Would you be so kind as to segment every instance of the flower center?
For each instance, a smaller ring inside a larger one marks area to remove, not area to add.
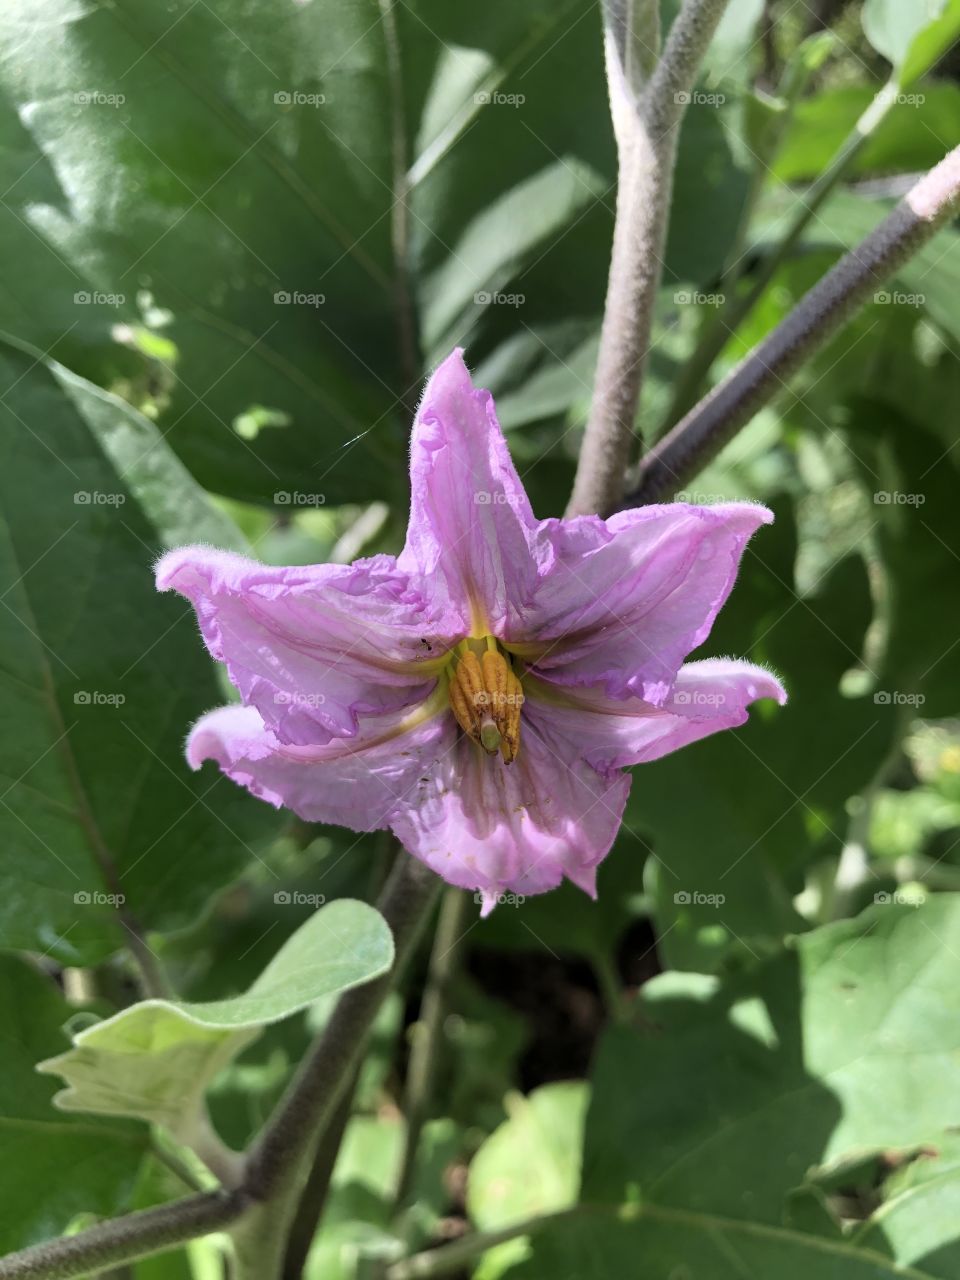
[[[521,685],[509,661],[492,636],[487,635],[480,640],[465,641],[449,677],[449,700],[456,720],[465,733],[491,756],[500,752],[506,765],[512,763],[519,751],[521,710],[524,699]]]

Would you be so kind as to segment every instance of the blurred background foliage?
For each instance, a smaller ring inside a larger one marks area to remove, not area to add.
[[[190,1001],[243,993],[324,897],[374,897],[391,851],[382,838],[302,825],[181,759],[186,726],[224,694],[182,601],[154,595],[150,563],[162,548],[197,538],[278,563],[342,560],[399,546],[405,517],[405,441],[423,375],[456,343],[491,390],[538,515],[563,512],[588,403],[611,239],[615,168],[595,2],[471,6],[438,0],[221,0],[8,0],[0,14],[0,475],[4,685],[0,1000],[3,1071],[0,1247],[13,1248],[126,1207],[160,1203],[202,1176],[171,1143],[122,1110],[101,1120],[52,1110],[53,1083],[33,1065],[68,1048],[62,1027],[124,1009],[137,995],[125,943],[144,934]],[[571,886],[478,921],[470,904],[437,1045],[437,1080],[404,1214],[392,1202],[404,1152],[403,1083],[427,954],[378,1020],[307,1276],[354,1277],[361,1262],[589,1202],[550,1230],[491,1249],[457,1272],[481,1277],[820,1277],[960,1276],[957,1053],[960,1042],[960,527],[956,518],[960,239],[950,227],[913,260],[680,497],[696,503],[744,496],[772,504],[778,521],[748,549],[739,583],[705,648],[771,664],[792,693],[787,710],[756,709],[747,727],[637,770],[626,821],[592,903]],[[654,349],[638,430],[652,440],[765,333],[960,135],[960,0],[731,0],[683,125]],[[263,1121],[327,1010],[323,1002],[268,1028],[216,1078],[208,1104],[220,1133],[239,1148]],[[210,1280],[221,1273],[212,1244],[132,1266],[134,1280]]]

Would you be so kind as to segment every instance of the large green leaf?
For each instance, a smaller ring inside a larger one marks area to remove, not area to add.
[[[154,401],[161,430],[198,479],[216,492],[270,503],[276,490],[319,492],[331,503],[400,495],[409,406],[424,368],[456,342],[497,374],[494,391],[515,394],[529,376],[550,382],[560,399],[540,415],[581,417],[592,376],[591,344],[602,311],[614,207],[615,163],[596,6],[585,0],[530,0],[494,9],[418,0],[403,4],[326,0],[282,7],[232,0],[215,7],[178,0],[160,9],[144,0],[75,9],[70,0],[14,1],[0,15],[0,236],[25,276],[8,277],[0,294],[0,324],[94,381]],[[723,112],[694,103],[682,129],[665,278],[699,282],[720,270],[742,202],[746,179],[731,156]],[[730,62],[735,61],[756,8],[754,0],[732,11]],[[569,470],[571,461],[553,433],[534,452]],[[570,322],[581,360],[571,361]]]
[[[182,926],[256,855],[252,846],[276,823],[272,814],[226,781],[191,775],[182,756],[183,734],[193,718],[222,699],[187,610],[153,590],[152,563],[162,540],[133,495],[150,487],[145,471],[158,473],[153,492],[178,498],[181,516],[200,531],[205,504],[190,480],[162,462],[166,446],[130,409],[63,371],[7,346],[0,349],[2,380],[9,388],[0,404],[0,493],[4,590],[0,622],[5,658],[0,866],[7,886],[0,912],[0,947],[47,951],[69,964],[93,960],[123,945],[127,926],[155,930]],[[115,466],[124,456],[129,486]],[[166,524],[150,495],[146,505]],[[145,459],[134,464],[138,439]],[[208,512],[210,528],[223,526]]]
[[[873,506],[879,548],[887,574],[889,625],[879,695],[909,716],[921,714],[933,718],[957,713],[958,699],[955,660],[960,614],[960,541],[954,503],[959,478],[954,453],[916,421],[891,409],[869,396],[852,399],[849,407],[852,441]]]
[[[857,1245],[884,1253],[939,1280],[953,1280],[960,1270],[960,1234],[956,1231],[960,1217],[960,1171],[954,1166],[941,1169],[939,1161],[934,1164],[940,1171],[929,1176],[920,1183],[893,1197],[882,1206],[856,1237]]]
[[[72,1011],[52,982],[22,961],[0,956],[0,1061],[2,1065],[0,1116],[0,1199],[5,1207],[0,1218],[0,1252],[7,1252],[65,1229],[71,1219],[79,1213],[109,1214],[123,1208],[131,1192],[146,1145],[146,1134],[138,1127],[59,1114],[51,1104],[53,1085],[34,1071],[36,1060],[61,1048],[64,1039],[61,1027]]]
[[[205,1091],[216,1074],[267,1025],[293,1015],[323,997],[335,995],[388,972],[393,960],[393,940],[387,925],[375,909],[359,901],[341,900],[322,907],[290,938],[246,992],[217,1002],[195,1003],[158,999],[145,1000],[75,1034],[71,1050],[38,1064],[40,1071],[61,1076],[68,1086],[54,1098],[61,1110],[130,1116],[160,1124],[186,1138],[197,1120]]]
[[[896,1201],[881,1211],[861,1240],[844,1239],[824,1212],[817,1224],[800,1210],[824,1175],[849,1157],[874,1152],[906,1154],[947,1142],[960,1117],[955,1080],[960,1041],[960,898],[950,894],[916,909],[889,904],[799,938],[793,948],[738,979],[722,985],[698,975],[665,974],[643,987],[634,1027],[609,1030],[595,1066],[583,1161],[583,1213],[534,1237],[532,1262],[508,1273],[512,1276],[661,1275],[681,1261],[692,1280],[754,1276],[845,1280],[849,1277],[953,1276],[950,1267],[932,1265],[928,1244],[935,1236],[938,1250],[956,1236],[955,1193],[934,1180],[927,1184],[928,1210],[914,1218],[915,1234],[896,1222]],[[912,1263],[914,1271],[898,1270],[899,1261]]]
[[[636,1222],[627,1215],[585,1215],[555,1224],[537,1238],[529,1261],[500,1273],[510,1280],[601,1280],[622,1276],[682,1277],[686,1280],[741,1280],[774,1277],[778,1280],[953,1280],[955,1272],[906,1267],[873,1249],[860,1249],[845,1240],[825,1240],[802,1234],[786,1226],[765,1226],[727,1221],[699,1211],[672,1211],[649,1205],[635,1214]]]
[[[893,707],[876,705],[870,696],[847,697],[840,688],[845,671],[858,666],[872,612],[865,567],[856,557],[848,557],[827,576],[814,594],[800,595],[795,581],[796,535],[792,506],[777,503],[777,523],[757,534],[746,553],[736,587],[704,647],[704,653],[738,654],[769,665],[783,678],[790,698],[785,708],[759,703],[744,728],[715,736],[664,759],[636,769],[626,817],[631,829],[651,835],[662,949],[671,964],[687,968],[714,968],[732,946],[746,955],[800,924],[790,900],[802,888],[801,869],[820,855],[840,852],[846,838],[848,797],[867,784],[889,748],[894,724]]]

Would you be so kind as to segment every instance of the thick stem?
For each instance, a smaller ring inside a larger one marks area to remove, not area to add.
[[[458,960],[468,899],[463,890],[450,885],[444,892],[430,959],[427,983],[423,994],[419,1020],[411,1030],[411,1045],[404,1104],[407,1127],[404,1151],[396,1196],[398,1208],[405,1203],[410,1191],[421,1132],[428,1114],[440,1057],[443,1024],[448,1001],[450,985]]]
[[[248,1210],[251,1201],[240,1192],[214,1191],[102,1223],[78,1234],[28,1248],[0,1259],[0,1280],[70,1280],[176,1247],[193,1238],[229,1228]]]
[[[253,1280],[275,1280],[281,1274],[287,1239],[317,1143],[332,1118],[362,1056],[367,1034],[385,996],[408,960],[441,884],[435,874],[407,854],[399,855],[378,905],[394,936],[396,959],[392,973],[344,994],[247,1159],[244,1190],[260,1204],[235,1235],[241,1277]]]
[[[780,388],[799,365],[824,346],[850,316],[867,301],[885,279],[929,241],[960,204],[960,146],[918,182],[888,216],[857,248],[846,255],[813,287],[785,320],[648,453],[641,466],[639,483],[621,505],[632,506],[663,500],[687,483]]]
[[[701,61],[727,0],[685,0],[671,30],[662,56],[642,94],[636,97],[636,66],[623,66],[622,7],[607,1],[604,8],[608,81],[619,159],[619,182],[613,244],[591,410],[580,455],[568,516],[608,510],[621,495],[634,437],[634,426],[660,280],[679,127]]]
[[[300,1280],[325,1206],[333,1173],[346,1128],[352,1112],[357,1073],[345,1091],[321,1138],[289,1233],[283,1267],[283,1280]]]

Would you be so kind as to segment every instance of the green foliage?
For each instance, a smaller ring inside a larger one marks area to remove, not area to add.
[[[856,1230],[844,1233],[836,1216],[837,1198],[816,1191],[843,1162],[872,1152],[924,1160],[948,1137],[959,1117],[951,1064],[956,1051],[957,944],[960,939],[960,898],[946,894],[919,908],[881,905],[857,919],[817,930],[745,977],[721,983],[690,975],[666,974],[646,985],[634,1014],[636,1026],[608,1032],[594,1070],[583,1157],[582,1213],[534,1237],[531,1261],[507,1272],[509,1276],[619,1274],[617,1258],[654,1274],[682,1255],[691,1275],[878,1276],[901,1274],[895,1264],[908,1263],[922,1276],[951,1276],[950,1219],[957,1203],[955,1173],[951,1170],[885,1203]],[[535,1151],[513,1173],[519,1182],[543,1155]]]
[[[7,1252],[64,1230],[74,1216],[82,1212],[109,1215],[127,1207],[147,1143],[145,1131],[134,1126],[58,1113],[52,1106],[53,1084],[34,1072],[35,1062],[60,1048],[65,1040],[60,1028],[71,1011],[53,983],[25,961],[4,956],[0,960],[0,1058],[3,1064],[3,1101],[0,1107],[0,1140],[4,1156],[0,1166],[0,1196],[5,1207],[0,1226],[0,1250]]]
[[[616,172],[597,8],[584,0],[473,7],[442,0],[311,0],[310,4],[9,1],[0,14],[0,438],[2,702],[0,900],[0,1252],[179,1196],[211,1177],[195,1157],[210,1131],[238,1149],[255,1136],[341,992],[389,970],[394,944],[372,907],[392,855],[388,840],[295,822],[182,758],[188,725],[225,695],[186,606],[153,590],[151,564],[166,547],[199,540],[278,563],[312,563],[398,549],[406,512],[405,442],[422,375],[456,343],[491,390],[538,515],[562,512],[591,395],[615,206]],[[689,502],[759,499],[774,508],[702,653],[743,655],[783,675],[789,706],[756,708],[746,726],[636,770],[626,820],[591,901],[571,885],[467,923],[434,1046],[436,1071],[406,1203],[398,1204],[408,1046],[428,964],[426,942],[371,1029],[305,1280],[355,1280],[408,1253],[451,1242],[476,1280],[604,1280],[641,1274],[655,1280],[958,1280],[960,1175],[956,1078],[960,937],[960,733],[956,408],[960,395],[960,233],[950,225],[876,290],[874,300],[684,492]],[[936,164],[960,130],[956,59],[960,0],[864,0],[813,33],[808,5],[730,0],[681,128],[664,268],[639,429],[657,434],[692,358],[718,323],[724,343],[703,390],[769,334],[817,279],[885,217],[909,176]],[[220,1280],[222,1242],[209,1240],[132,1264],[132,1280]],[[845,148],[850,162],[796,244],[783,252],[783,235]],[[772,257],[774,276],[747,314],[725,325]],[[168,973],[177,995],[143,999],[142,973]],[[654,44],[654,6],[642,5],[642,44]]]
[[[343,899],[321,908],[289,939],[246,992],[217,1002],[195,1003],[150,998],[76,1033],[71,1050],[38,1064],[39,1071],[61,1076],[68,1086],[54,1099],[62,1110],[129,1116],[159,1124],[188,1141],[202,1116],[204,1096],[215,1076],[258,1035],[263,1027],[291,1016],[323,998],[338,994],[387,972],[393,961],[392,936],[381,916],[365,903]]]
[[[541,1086],[526,1097],[517,1094],[507,1100],[508,1119],[488,1138],[475,1155],[471,1164],[468,1209],[473,1222],[482,1230],[498,1230],[537,1215],[568,1207],[576,1200],[579,1183],[583,1120],[589,1098],[586,1086],[580,1081]]]
[[[239,873],[273,820],[228,783],[193,777],[180,752],[185,727],[218,699],[216,682],[184,606],[154,592],[150,565],[173,527],[136,496],[146,484],[141,461],[128,484],[121,459],[138,433],[160,471],[166,446],[131,410],[59,368],[10,347],[1,348],[0,367],[8,390],[0,404],[0,502],[3,508],[2,571],[7,585],[0,622],[5,657],[3,773],[9,781],[0,815],[0,863],[8,887],[0,907],[0,947],[40,950],[70,965],[98,960],[123,946],[125,922],[147,929],[179,928],[202,909],[210,894]],[[222,527],[191,481],[181,487],[181,520]]]

